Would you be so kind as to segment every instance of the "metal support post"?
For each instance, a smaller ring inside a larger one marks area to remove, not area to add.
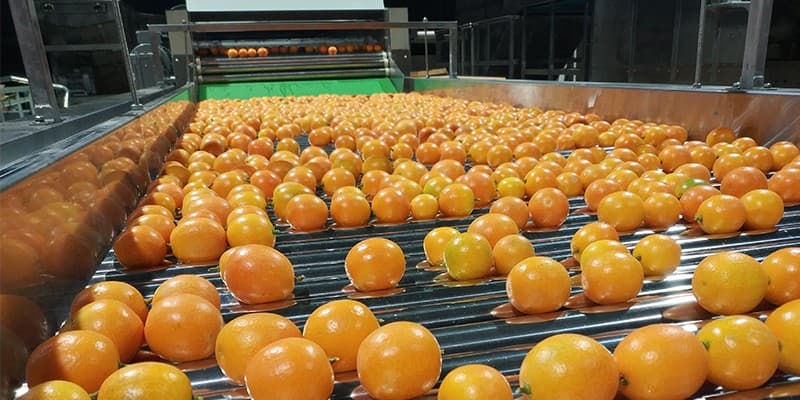
[[[515,63],[514,56],[514,22],[513,18],[509,20],[509,36],[508,59],[508,78],[510,79],[514,77],[514,61]]]
[[[680,34],[682,14],[682,1],[677,1],[675,4],[675,8],[673,26],[673,32],[671,49],[670,70],[670,82],[675,82],[677,75],[677,67],[680,38]]]
[[[552,80],[554,75],[554,67],[555,47],[555,2],[550,2],[549,13],[549,37],[548,60],[548,72],[547,74],[548,80]]]
[[[130,52],[128,46],[119,3],[119,0],[112,0],[111,2],[117,26],[123,56],[124,66],[127,74],[129,87],[132,99],[132,108],[136,109],[140,109],[142,106],[140,102],[136,91],[135,76],[133,73],[130,57]],[[153,49],[155,53],[158,49]]]
[[[693,87],[698,88],[702,86],[701,80],[703,47],[705,24],[706,4],[706,0],[700,0],[699,23],[698,34],[695,69]]]
[[[477,39],[475,33],[475,28],[471,22],[469,27],[470,33],[470,76],[474,76],[476,72],[475,68],[476,66]]]
[[[638,19],[638,12],[639,0],[633,0],[631,10],[631,26],[629,42],[628,72],[628,82],[633,82],[635,77],[635,70],[636,66],[635,62],[636,54],[637,29]]]
[[[429,67],[428,36],[428,32],[427,28],[424,28],[423,31],[424,52],[425,70],[425,77],[430,79],[429,71]],[[428,21],[427,17],[423,17],[423,23],[427,23]]]
[[[449,57],[449,78],[457,78],[457,72],[458,46],[457,47],[458,39],[458,26],[449,29],[449,48],[450,52]]]
[[[492,60],[491,53],[491,23],[487,22],[485,25],[485,49],[484,58],[479,57],[480,62],[486,67],[480,71],[484,75],[489,75],[490,65],[488,61]]]
[[[764,77],[765,65],[772,10],[773,0],[751,1],[749,10],[745,43],[740,82],[742,89],[748,89],[764,86]]]
[[[165,87],[166,83],[164,75],[164,71],[161,58],[160,47],[160,34],[157,32],[149,31],[150,42],[152,51],[152,61],[155,78],[158,83],[159,87]]]
[[[50,70],[33,0],[11,0],[9,5],[21,51],[22,59],[29,84],[31,96],[34,104],[34,111],[35,123],[52,123],[61,121],[61,117],[53,87]]]
[[[520,78],[525,79],[526,78],[527,60],[527,35],[526,31],[527,21],[527,8],[528,7],[524,6],[522,11],[521,24],[521,45],[520,68]]]

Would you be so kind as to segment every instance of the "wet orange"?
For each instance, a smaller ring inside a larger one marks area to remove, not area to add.
[[[180,293],[168,297],[154,304],[145,323],[145,338],[150,349],[160,356],[168,360],[183,362],[203,359],[213,354],[216,337],[223,325],[223,321],[219,309],[203,298],[192,294]]]
[[[294,323],[282,316],[270,313],[252,313],[240,316],[227,323],[220,331],[216,339],[214,352],[217,363],[224,374],[233,381],[239,383],[244,383],[244,377],[247,364],[251,357],[264,347],[277,340],[289,337],[301,337],[301,333]]]
[[[586,297],[593,302],[600,304],[612,304],[624,302],[636,297],[642,287],[644,274],[643,269],[639,261],[626,251],[608,251],[588,259],[581,258],[581,283]]]
[[[459,231],[452,227],[437,227],[428,232],[423,240],[423,248],[427,262],[434,266],[439,266],[443,265],[444,257],[444,249],[449,241],[459,235]]]
[[[266,400],[323,399],[329,397],[333,391],[334,375],[328,357],[323,349],[315,343],[307,339],[290,337],[274,341],[256,352],[248,362],[245,373],[245,382],[248,393],[254,400]]]
[[[605,222],[611,225],[618,231],[625,232],[634,230],[641,226],[644,221],[644,203],[640,197],[630,192],[624,191],[620,191],[608,195],[603,198],[598,205],[598,220]]]
[[[143,323],[137,314],[122,302],[111,299],[101,299],[85,305],[72,315],[62,328],[62,331],[81,330],[89,330],[97,332],[111,339],[119,353],[120,361],[127,362],[133,359],[143,343]]]
[[[505,377],[497,370],[489,366],[477,364],[467,364],[459,367],[451,371],[442,381],[438,391],[437,400],[480,400],[485,399],[508,400],[512,400],[514,397],[509,384]]]
[[[713,313],[726,315],[747,313],[753,309],[763,300],[766,293],[769,279],[759,263],[754,259],[746,254],[733,252],[720,252],[707,257],[700,262],[695,270],[692,280],[692,287],[695,298],[701,307]]]
[[[570,246],[573,256],[578,260],[580,260],[583,251],[586,249],[588,245],[596,241],[606,239],[619,241],[619,235],[612,225],[601,221],[595,221],[581,227],[573,236],[571,240]]]
[[[224,283],[234,297],[241,302],[247,304],[257,304],[283,300],[290,296],[294,288],[295,278],[292,263],[280,252],[268,246],[257,244],[250,244],[231,248],[219,258],[220,274]]]
[[[193,218],[188,220],[182,220],[180,224],[173,230],[170,236],[170,243],[174,254],[180,261],[189,263],[196,262],[203,262],[216,261],[219,257],[227,248],[227,241],[225,229],[220,224],[213,220],[208,218]]]
[[[506,290],[510,303],[518,310],[527,314],[532,314],[556,311],[563,306],[570,294],[570,277],[563,265],[548,257],[540,257],[532,256],[522,260],[514,266],[508,274],[506,285]]]
[[[547,400],[554,399],[614,399],[619,385],[619,370],[608,350],[595,340],[583,335],[571,334],[560,334],[546,338],[534,346],[525,357],[520,368],[520,383],[521,391],[528,394],[531,398]]]
[[[368,307],[359,302],[351,300],[334,300],[323,305],[314,310],[308,318],[303,330],[303,336],[321,346],[327,355],[333,360],[332,365],[334,372],[352,371],[356,369],[357,353],[360,345],[367,336],[379,327],[378,321]]]
[[[405,273],[406,262],[403,250],[394,242],[388,239],[378,237],[363,240],[352,247],[345,258],[345,270],[354,287],[360,291],[373,291],[394,288],[400,281]]]
[[[469,280],[481,278],[487,276],[491,271],[493,261],[491,245],[483,235],[471,232],[467,232],[458,235],[449,241],[445,247],[443,260],[449,275],[456,280]]]
[[[800,374],[800,333],[800,302],[800,298],[783,304],[772,312],[765,322],[767,326],[779,341],[780,347],[779,369],[787,373],[795,375]]]
[[[757,168],[749,166],[745,166],[736,168],[727,173],[721,182],[720,191],[724,194],[731,195],[737,197],[741,197],[746,193],[758,189],[767,189],[768,185],[767,178],[763,172]]]
[[[489,210],[490,213],[496,213],[503,214],[510,217],[515,223],[519,229],[524,228],[527,224],[530,214],[526,203],[521,199],[514,197],[501,197],[493,202]]]
[[[712,196],[700,203],[694,218],[698,223],[703,232],[711,234],[719,234],[736,232],[745,224],[747,217],[746,209],[742,201],[738,198],[733,196],[721,194]]]
[[[220,309],[220,296],[215,286],[206,279],[200,276],[189,274],[181,274],[170,278],[161,283],[153,295],[152,304],[156,304],[160,301],[173,295],[183,293],[196,295],[206,300],[217,308]]]
[[[164,399],[187,399],[192,397],[192,387],[188,377],[179,369],[166,363],[158,362],[140,362],[123,367],[108,377],[103,383],[97,395],[97,400],[113,400],[123,398],[127,400],[142,400],[159,398]]]
[[[142,322],[144,322],[148,313],[148,308],[141,293],[131,285],[124,282],[116,281],[102,281],[94,284],[82,290],[75,296],[70,307],[70,313],[74,313],[84,306],[94,301],[104,299],[110,299],[117,300],[125,304],[135,312]]]
[[[681,257],[681,247],[674,239],[668,236],[660,234],[653,234],[643,238],[637,243],[632,251],[632,255],[640,262],[644,270],[645,276],[652,276],[665,275],[674,272],[676,268],[680,265]]]
[[[479,234],[485,237],[493,249],[499,240],[508,235],[513,235],[518,233],[518,229],[514,221],[506,215],[494,213],[489,213],[481,216],[472,221],[466,231]]]
[[[770,254],[763,260],[761,265],[768,278],[768,284],[765,299],[771,303],[777,305],[781,305],[794,300],[800,299],[800,247],[788,247],[776,251]]]
[[[523,236],[518,234],[514,234],[505,236],[496,243],[492,250],[492,254],[496,273],[500,275],[507,275],[517,263],[527,258],[535,255],[535,251],[533,245],[530,240]]]
[[[634,330],[618,344],[614,352],[614,358],[619,368],[621,379],[619,391],[629,399],[679,399],[690,397],[704,384],[709,371],[709,360],[707,352],[702,344],[695,335],[676,325],[660,324],[653,324]]]
[[[531,219],[537,227],[558,227],[564,222],[569,214],[569,201],[566,195],[558,189],[552,188],[543,188],[534,193],[531,197],[528,203],[528,207]]]
[[[775,227],[783,217],[784,211],[784,203],[779,194],[767,189],[757,189],[748,192],[741,196],[741,201],[745,209],[746,219],[744,226],[747,229],[767,229]]]
[[[139,269],[157,266],[162,263],[167,250],[167,246],[165,241],[160,232],[150,226],[140,225],[131,227],[118,236],[114,244],[114,251],[117,258],[124,267],[132,269]]]

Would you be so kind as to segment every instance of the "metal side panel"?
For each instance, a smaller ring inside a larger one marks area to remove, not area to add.
[[[404,89],[482,101],[508,103],[521,106],[568,110],[584,113],[595,113],[610,121],[619,118],[637,119],[659,123],[683,125],[689,132],[691,139],[702,140],[710,130],[723,126],[729,127],[743,136],[748,136],[767,145],[784,139],[800,144],[800,91],[794,90],[729,91],[724,88],[710,88],[694,89],[686,86],[674,85],[619,84],[601,83],[560,83],[536,81],[459,79],[418,79],[408,78]]]
[[[300,81],[258,82],[246,82],[205,84],[200,86],[199,95],[200,99],[215,99],[228,98],[243,99],[255,97],[286,96],[303,96],[325,94],[369,94],[389,92],[397,92],[394,86],[388,78],[370,78],[368,79],[348,79],[338,80],[332,79]]]

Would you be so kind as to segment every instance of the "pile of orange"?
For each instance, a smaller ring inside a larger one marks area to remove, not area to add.
[[[477,208],[489,211],[473,219],[465,231],[437,226],[422,241],[426,262],[462,282],[505,276],[510,306],[527,315],[561,310],[576,288],[593,305],[626,303],[638,296],[645,278],[671,274],[681,265],[681,248],[670,232],[644,235],[630,250],[619,237],[644,227],[660,232],[679,224],[710,234],[758,233],[772,229],[782,219],[785,204],[800,202],[800,150],[792,143],[780,142],[766,148],[725,128],[709,132],[705,142],[690,140],[684,127],[623,119],[607,122],[597,116],[409,93],[345,96],[285,97],[203,101],[155,180],[139,186],[145,192],[113,246],[117,258],[126,269],[165,268],[173,257],[183,264],[219,265],[221,281],[240,304],[260,304],[290,299],[296,282],[291,261],[275,248],[276,229],[302,232],[471,217]],[[138,361],[143,344],[166,361],[200,361],[214,355],[223,373],[257,399],[328,398],[333,390],[334,373],[354,371],[367,392],[375,399],[411,399],[425,394],[440,381],[442,357],[437,339],[425,327],[409,321],[381,325],[366,305],[350,300],[333,300],[311,313],[301,332],[292,321],[272,313],[250,313],[223,324],[218,289],[202,277],[181,275],[163,282],[148,308],[137,289],[114,281],[90,286],[76,298],[71,317],[60,334],[39,345],[30,358],[27,374],[30,385],[65,379],[102,398],[112,398],[127,385],[143,388],[151,398],[176,398],[192,391],[187,377],[167,364],[137,362],[118,370],[118,362]],[[712,313],[729,315],[705,324],[696,335],[678,324],[654,324],[629,333],[612,353],[591,337],[570,334],[550,337],[533,346],[520,367],[519,389],[535,398],[614,398],[618,392],[629,398],[683,398],[695,393],[706,380],[737,391],[761,386],[778,370],[798,374],[798,252],[793,248],[776,251],[762,262],[735,252],[710,255],[698,265],[691,287],[699,305]],[[340,262],[355,291],[390,291],[400,283],[411,260],[391,237],[375,237],[356,243]],[[478,398],[514,398],[506,378],[490,366],[468,365],[453,370],[441,381],[438,398],[451,400],[479,392]],[[536,255],[529,237],[543,230],[556,230],[574,213],[597,214],[597,220],[580,227],[571,239],[571,253],[580,270],[580,288],[560,261]],[[764,300],[780,306],[765,323],[746,316]],[[58,195],[40,188],[21,197],[28,206]],[[19,244],[3,249],[23,259],[31,251]],[[78,366],[64,367],[72,355],[84,360]],[[352,51],[346,47],[325,49],[329,53]],[[105,171],[89,171],[104,178],[117,170]],[[142,370],[137,382],[126,370]],[[577,198],[581,197],[587,208],[576,211]]]

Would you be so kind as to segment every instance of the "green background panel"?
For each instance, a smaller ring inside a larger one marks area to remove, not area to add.
[[[372,78],[368,79],[318,80],[294,81],[262,82],[239,82],[201,85],[199,89],[199,99],[219,99],[226,98],[244,99],[258,97],[281,96],[304,96],[326,94],[365,94],[397,92],[389,78]]]

